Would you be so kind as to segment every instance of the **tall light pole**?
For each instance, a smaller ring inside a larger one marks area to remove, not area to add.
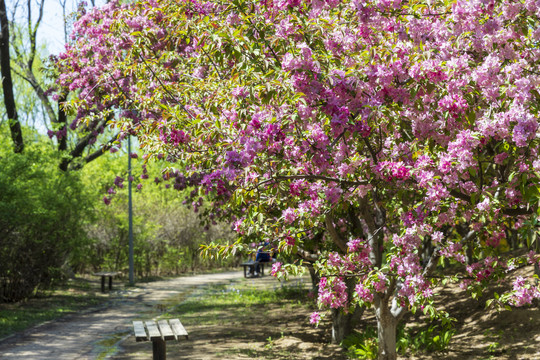
[[[129,285],[133,286],[135,282],[134,281],[134,257],[133,230],[132,207],[132,187],[131,164],[131,137],[132,136],[128,135],[128,211],[129,233]]]

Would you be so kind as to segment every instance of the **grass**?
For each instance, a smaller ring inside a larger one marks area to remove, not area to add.
[[[0,304],[0,339],[15,333],[44,322],[56,319],[64,315],[90,307],[96,306],[105,302],[108,298],[96,292],[100,289],[92,289],[86,281],[80,279],[72,281],[56,290],[39,294],[34,298],[11,304]]]
[[[239,323],[247,321],[252,318],[254,312],[258,312],[264,314],[268,312],[270,303],[274,307],[287,307],[291,309],[304,303],[308,302],[307,290],[296,287],[285,287],[274,290],[247,288],[241,285],[234,287],[222,285],[214,285],[207,289],[203,289],[205,296],[199,296],[200,294],[194,293],[178,305],[172,307],[167,315],[176,314],[182,314],[182,321],[187,325],[193,324],[206,325],[213,325],[228,320],[234,323]]]
[[[197,343],[192,346],[207,355],[211,352],[215,357],[228,358],[289,359],[298,359],[298,351],[282,345],[284,339],[291,336],[298,341],[298,337],[304,337],[303,326],[307,326],[308,317],[314,302],[308,295],[309,290],[299,286],[253,288],[253,282],[239,282],[232,285],[214,285],[195,291],[182,301],[175,304],[169,304],[168,312],[161,315],[165,317],[180,317],[183,325],[203,343],[212,342],[211,348],[201,349]]]

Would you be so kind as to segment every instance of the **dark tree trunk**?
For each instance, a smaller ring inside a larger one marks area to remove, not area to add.
[[[346,337],[352,333],[356,326],[359,322],[364,312],[364,308],[357,307],[354,312],[345,313],[343,310],[337,309],[331,309],[332,321],[332,343],[336,344],[340,344]]]
[[[9,122],[9,126],[13,143],[14,143],[14,151],[17,153],[21,153],[24,149],[24,145],[21,126],[18,117],[13,90],[13,85],[11,73],[10,41],[9,28],[5,0],[0,0],[0,24],[1,28],[0,49],[0,69],[2,77],[2,82],[4,102]]]
[[[331,309],[332,319],[332,343],[336,344],[340,344],[347,336],[351,334],[361,319],[365,308],[356,306],[358,307],[351,309],[347,312],[341,309]],[[353,295],[356,283],[356,279],[352,277],[345,280],[347,288],[347,295],[350,300]]]
[[[318,285],[320,281],[320,277],[315,270],[313,264],[309,262],[307,262],[306,265],[309,271],[312,284],[312,288],[315,292],[318,288]]]

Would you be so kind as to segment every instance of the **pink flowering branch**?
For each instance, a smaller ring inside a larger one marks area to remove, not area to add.
[[[502,208],[501,211],[504,215],[510,216],[514,216],[527,215],[534,214],[535,210],[531,207],[527,207],[529,208]],[[470,196],[462,193],[454,189],[452,189],[448,192],[453,196],[460,199],[472,204],[472,200]]]
[[[260,182],[255,185],[256,189],[257,188],[264,185],[269,183],[276,182],[276,180],[281,180],[288,181],[297,179],[314,180],[321,180],[327,182],[331,182],[345,185],[346,186],[354,186],[365,185],[369,184],[369,180],[361,181],[356,181],[346,180],[320,175],[275,175],[268,179]]]

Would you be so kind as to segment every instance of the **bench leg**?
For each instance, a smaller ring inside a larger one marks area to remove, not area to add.
[[[104,294],[105,290],[105,276],[102,276],[101,279],[101,290]]]
[[[112,290],[112,276],[109,276],[109,290]]]
[[[244,269],[244,277],[247,278],[247,274],[246,270],[247,266],[244,265],[243,267]]]
[[[153,360],[166,360],[166,343],[164,340],[160,339],[154,339],[156,340],[152,340],[153,358]]]

